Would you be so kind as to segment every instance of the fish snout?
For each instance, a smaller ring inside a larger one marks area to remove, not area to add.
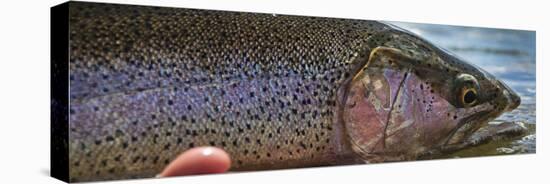
[[[502,94],[505,98],[507,100],[506,105],[504,109],[505,112],[511,111],[517,108],[521,103],[521,99],[519,95],[507,85],[500,81],[498,81],[503,90],[502,89]]]
[[[507,107],[507,111],[510,111],[516,108],[521,104],[521,100],[519,96],[513,91],[506,91],[508,92],[508,96],[509,102]]]

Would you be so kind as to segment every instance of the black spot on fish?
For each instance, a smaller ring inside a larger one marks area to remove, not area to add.
[[[155,133],[153,137],[153,143],[155,143],[156,144],[158,140],[159,136],[160,135]]]
[[[124,136],[124,132],[122,130],[118,129],[115,131],[115,137],[120,137]]]
[[[107,136],[105,139],[105,141],[109,142],[114,141],[114,138],[111,136]]]
[[[159,156],[155,156],[153,159],[153,163],[156,164],[158,162],[159,158]]]
[[[120,154],[118,155],[113,159],[118,162],[121,160],[122,155]]]

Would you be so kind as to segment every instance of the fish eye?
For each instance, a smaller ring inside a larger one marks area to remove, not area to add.
[[[463,89],[461,95],[461,102],[463,106],[468,107],[474,105],[477,101],[477,91],[473,88],[466,88],[468,89]]]
[[[460,107],[469,107],[473,106],[478,102],[479,94],[479,85],[475,77],[471,75],[467,74],[462,74],[457,77],[457,81],[456,86],[458,90],[456,91],[458,95],[457,94],[457,99]]]

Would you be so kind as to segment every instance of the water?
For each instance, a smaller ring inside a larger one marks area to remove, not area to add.
[[[535,118],[536,106],[535,83],[536,79],[535,74],[536,46],[535,31],[530,31],[499,29],[425,24],[421,24],[397,22],[390,22],[390,23],[406,29],[422,37],[439,46],[452,52],[469,62],[482,68],[497,77],[509,86],[520,95],[522,102],[519,107],[511,112],[506,113],[500,116],[496,121],[515,122],[524,122],[528,130],[526,134],[509,139],[490,142],[490,143],[466,149],[443,157],[464,157],[488,155],[516,154],[525,153],[534,153],[536,149],[536,136],[535,132],[536,126]]]

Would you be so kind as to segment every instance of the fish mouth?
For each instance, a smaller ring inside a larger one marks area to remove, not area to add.
[[[467,139],[484,124],[488,123],[493,117],[497,117],[498,113],[492,113],[488,110],[484,110],[486,111],[481,111],[474,114],[465,119],[458,124],[444,140],[440,145],[437,145],[418,155],[418,158],[422,159],[426,159],[433,158],[433,156],[452,152],[460,149],[465,146],[464,144]],[[485,114],[487,113],[491,113],[491,115]]]
[[[482,110],[484,111],[477,112],[474,114],[461,121],[451,132],[444,141],[442,146],[448,146],[454,144],[458,144],[460,143],[478,129],[482,124],[486,123],[492,119],[492,117],[496,117],[496,113],[486,114],[492,112],[489,110]]]

